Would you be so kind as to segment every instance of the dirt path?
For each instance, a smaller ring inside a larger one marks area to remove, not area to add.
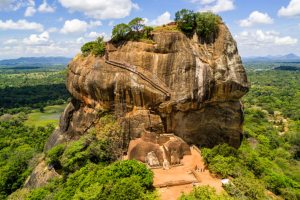
[[[162,200],[175,200],[179,198],[182,193],[189,193],[193,188],[193,184],[197,186],[208,185],[215,188],[218,193],[223,191],[221,180],[214,177],[212,175],[208,170],[200,171],[195,172],[195,176],[192,172],[196,166],[200,169],[204,169],[205,165],[200,153],[195,149],[191,148],[192,155],[188,155],[183,157],[182,164],[184,165],[180,166],[174,167],[168,170],[161,169],[151,169],[154,173],[154,186],[165,185],[170,185],[169,187],[165,187],[157,188]],[[178,183],[189,183],[182,185],[176,185]],[[177,186],[171,186],[175,185]]]

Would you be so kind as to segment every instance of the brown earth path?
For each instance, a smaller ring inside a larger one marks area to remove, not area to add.
[[[191,155],[186,155],[182,160],[182,166],[173,167],[169,170],[165,170],[161,168],[157,169],[151,169],[154,173],[154,186],[156,186],[160,196],[160,200],[175,200],[179,198],[182,193],[188,193],[193,190],[193,185],[197,186],[201,186],[208,185],[216,189],[217,192],[219,193],[223,191],[221,180],[213,176],[209,171],[204,169],[205,167],[203,159],[199,150],[191,146]],[[196,164],[199,167],[197,168],[205,170],[201,172],[199,171],[195,171]],[[158,187],[161,185],[170,185],[166,187]],[[177,185],[177,183],[183,183],[183,185]],[[194,175],[192,171],[194,171]]]

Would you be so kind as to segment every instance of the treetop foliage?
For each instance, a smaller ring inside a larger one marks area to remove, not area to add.
[[[103,56],[105,53],[105,43],[103,37],[99,37],[94,41],[88,42],[84,44],[81,48],[82,54],[85,56],[92,54],[96,56]]]
[[[222,20],[220,16],[217,15],[210,12],[201,12],[195,13],[191,10],[183,9],[175,13],[175,21],[177,24],[178,28],[188,36],[190,37],[196,33],[203,43],[204,42],[209,43],[215,41],[213,40],[217,38],[219,31],[219,24]]]
[[[112,31],[112,41],[115,42],[125,41],[132,40],[137,41],[141,39],[150,39],[151,35],[150,35],[153,28],[149,26],[146,26],[145,23],[144,19],[140,18],[141,17],[137,17],[133,19],[127,24],[123,23],[122,23],[115,26]]]

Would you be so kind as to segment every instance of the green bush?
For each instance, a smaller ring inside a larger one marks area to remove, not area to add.
[[[180,200],[233,200],[232,198],[227,195],[223,195],[223,194],[220,195],[216,194],[216,193],[215,189],[209,186],[202,186],[194,188],[190,194],[183,194],[180,198]]]
[[[233,156],[228,157],[224,157],[220,155],[216,155],[211,161],[209,166],[209,170],[214,173],[221,175],[222,178],[226,178],[230,175],[233,175],[235,170],[234,167],[237,162],[236,158],[232,157]]]
[[[46,198],[50,193],[51,192],[43,188],[39,188],[34,190],[30,193],[30,195],[25,199],[28,200],[42,200],[46,199]]]
[[[51,149],[47,152],[47,164],[51,165],[56,169],[57,169],[61,168],[61,164],[59,160],[65,149],[65,145],[64,144],[61,144],[57,145]]]
[[[88,156],[88,152],[84,150],[86,150],[88,146],[84,137],[81,139],[73,142],[68,145],[67,146],[60,159],[60,162],[62,166],[64,171],[67,173],[74,172],[82,167],[86,164],[87,164],[89,158]]]
[[[131,29],[127,24],[123,23],[117,25],[113,28],[112,33],[112,41],[116,42],[126,40],[128,39],[128,34],[130,33]]]
[[[51,199],[60,200],[76,199],[81,200],[83,199],[88,200],[103,199],[107,200],[124,199],[132,200],[139,199],[156,199],[156,195],[153,191],[152,185],[153,181],[153,173],[143,164],[133,160],[126,161],[121,161],[113,163],[110,165],[105,167],[102,163],[98,164],[89,163],[85,166],[60,181],[54,181],[42,188],[31,191],[29,199],[37,199],[39,195],[41,199],[50,197],[48,193],[51,193]]]
[[[115,42],[126,41],[130,40],[137,41],[141,39],[150,39],[151,35],[152,34],[150,34],[153,29],[152,27],[148,26],[146,26],[144,21],[142,18],[138,17],[136,17],[127,24],[123,23],[117,25],[113,28],[112,33],[112,41]]]
[[[222,20],[220,16],[217,15],[210,12],[202,12],[194,13],[193,11],[185,9],[183,9],[175,13],[175,22],[177,23],[177,27],[188,36],[191,37],[196,32],[202,43],[203,42],[210,43],[214,41],[217,37],[219,32],[219,25]]]
[[[263,184],[258,180],[254,178],[249,176],[250,177],[239,177],[232,180],[232,183],[224,185],[224,188],[227,192],[229,194],[233,197],[234,197],[238,199],[266,199],[265,193],[265,189]]]
[[[103,37],[99,37],[94,41],[92,41],[84,44],[81,48],[81,50],[83,55],[86,56],[92,53],[93,55],[98,56],[103,56],[105,53],[105,43],[103,39]]]
[[[179,29],[183,32],[189,36],[191,36],[194,34],[196,26],[196,14],[191,10],[183,9],[181,10],[176,12],[175,17],[175,22],[176,22]]]
[[[215,38],[217,38],[219,31],[219,24],[221,21],[221,17],[210,12],[202,12],[196,14],[196,32],[198,36],[202,39],[203,39],[203,42],[209,42],[207,43],[213,42]]]

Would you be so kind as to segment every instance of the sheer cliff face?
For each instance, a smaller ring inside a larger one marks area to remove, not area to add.
[[[153,42],[129,42],[118,46],[108,43],[106,56],[102,57],[87,56],[89,57],[77,56],[69,65],[67,87],[74,99],[66,109],[61,118],[60,129],[50,139],[48,143],[49,147],[63,140],[79,136],[96,123],[98,113],[104,110],[112,110],[118,116],[123,127],[128,141],[140,137],[144,131],[152,131],[158,133],[174,133],[189,143],[204,146],[212,146],[225,142],[236,147],[240,145],[242,129],[243,115],[240,99],[248,90],[247,77],[237,50],[236,43],[225,25],[221,23],[219,37],[211,44],[201,44],[197,37],[189,38],[180,32],[153,32]]]

